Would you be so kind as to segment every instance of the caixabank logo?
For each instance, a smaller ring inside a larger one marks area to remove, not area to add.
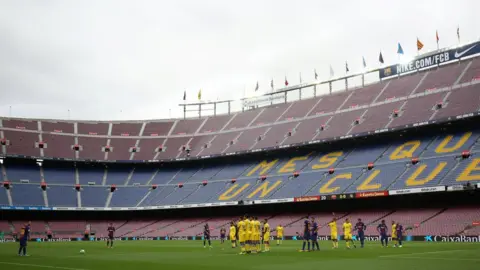
[[[428,235],[423,238],[427,242],[480,242],[480,236],[451,236],[433,235]]]

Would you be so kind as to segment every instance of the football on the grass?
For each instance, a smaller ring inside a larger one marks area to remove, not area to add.
[[[85,254],[85,250],[81,249],[80,252],[81,254]]]

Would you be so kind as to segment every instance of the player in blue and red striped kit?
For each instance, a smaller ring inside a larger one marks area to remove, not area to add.
[[[108,235],[107,244],[107,248],[113,248],[114,236],[115,230],[116,230],[112,223],[110,223],[108,229],[107,227]]]
[[[318,225],[316,222],[314,217],[311,217],[311,235],[312,247],[312,251],[314,251],[316,246],[318,252],[320,250],[318,240]]]
[[[211,244],[210,235],[210,229],[208,224],[207,222],[204,226],[204,239],[203,244],[205,249],[206,247],[206,242],[208,241],[209,248],[212,248]]]
[[[366,226],[359,217],[358,221],[355,226],[355,230],[357,231],[357,234],[361,244],[361,248],[365,247],[364,246],[364,242],[365,238],[364,231],[366,230]]]
[[[401,248],[402,246],[402,241],[404,230],[403,231],[403,226],[401,224],[397,222],[396,227],[396,234],[397,240],[399,245],[397,246]]]
[[[27,254],[27,249],[26,251],[27,245],[28,240],[29,242],[30,236],[30,231],[31,223],[30,221],[24,225],[25,226],[21,228],[20,235],[20,247],[18,252],[18,256],[30,256],[28,255]]]
[[[388,228],[385,222],[385,220],[382,220],[380,224],[377,227],[377,231],[378,231],[380,235],[380,239],[382,244],[382,247],[388,247],[388,236],[387,234]]]
[[[306,244],[308,243],[308,250],[306,251],[310,251],[310,247],[311,243],[310,242],[311,238],[310,231],[310,223],[308,219],[308,217],[307,216],[304,222],[303,239],[303,246],[301,251],[305,251]]]

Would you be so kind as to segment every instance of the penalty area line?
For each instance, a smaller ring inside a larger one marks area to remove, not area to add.
[[[43,268],[54,269],[73,270],[88,270],[86,269],[79,268],[75,268],[56,266],[47,265],[31,264],[19,263],[7,262],[0,262],[0,264],[8,265],[21,266],[28,267]]]

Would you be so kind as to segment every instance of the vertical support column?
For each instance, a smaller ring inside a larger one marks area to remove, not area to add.
[[[42,191],[42,195],[44,202],[44,206],[47,207],[49,206],[48,198],[47,189],[44,191],[42,189],[41,193]]]
[[[3,162],[0,166],[1,170],[0,172],[2,175],[4,180],[8,180],[7,173],[6,175],[6,170],[3,164]]]
[[[348,90],[348,80],[349,79],[345,78],[345,90]]]
[[[80,184],[80,177],[78,167],[75,166],[75,184]]]
[[[82,204],[81,191],[77,191],[77,207],[82,207]]]
[[[330,80],[329,85],[329,93],[332,94],[332,83]]]
[[[316,97],[317,85],[314,85],[314,97]]]
[[[108,171],[108,167],[106,166],[105,165],[104,174],[102,178],[102,186],[106,186]]]
[[[363,73],[361,77],[362,81],[362,87],[366,86],[365,85],[365,77],[364,79],[365,75]]]
[[[45,182],[44,171],[42,166],[41,165],[39,169],[40,173],[40,178],[41,182]]]
[[[214,116],[216,116],[216,107],[217,103],[215,101],[214,103]]]
[[[183,107],[184,111],[184,119],[186,119],[186,106],[184,103]]]
[[[284,94],[284,102],[287,103],[287,93],[289,92],[285,91]],[[273,103],[273,98],[272,101]]]
[[[199,108],[198,115],[199,113],[199,118],[201,118],[201,104],[199,104]]]
[[[231,110],[231,101],[228,101],[228,113],[230,116]]]

